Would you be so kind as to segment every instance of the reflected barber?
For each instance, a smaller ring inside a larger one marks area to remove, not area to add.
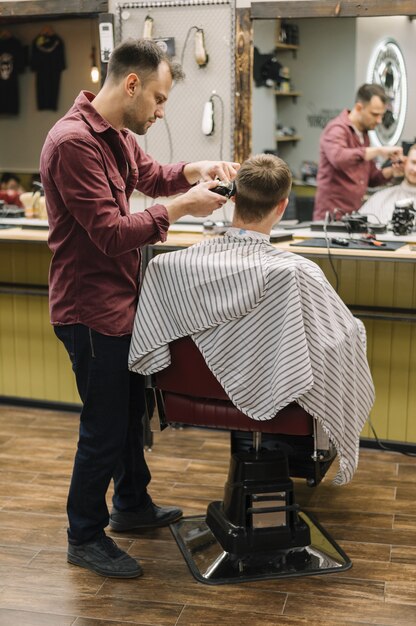
[[[325,127],[320,139],[319,162],[313,220],[323,220],[327,212],[335,218],[359,210],[368,187],[382,186],[394,177],[403,174],[402,159],[403,155],[402,148],[397,146],[370,146],[368,131],[375,129],[382,121],[386,110],[387,97],[382,87],[375,84],[364,84],[358,89],[353,108],[344,110]],[[391,166],[378,169],[374,161],[378,157],[392,160]]]

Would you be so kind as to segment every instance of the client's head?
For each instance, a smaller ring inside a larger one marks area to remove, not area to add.
[[[407,182],[411,185],[416,186],[416,144],[413,144],[409,149],[405,160],[404,169],[404,176]]]
[[[3,190],[13,191],[18,192],[22,191],[20,180],[19,176],[10,172],[6,172],[1,175],[0,181],[0,188]]]
[[[282,216],[287,205],[292,182],[292,176],[289,168],[283,160],[273,155],[267,154],[258,154],[246,160],[239,169],[236,179],[235,210],[234,214],[233,225],[239,227],[244,227],[263,232],[267,232]]]

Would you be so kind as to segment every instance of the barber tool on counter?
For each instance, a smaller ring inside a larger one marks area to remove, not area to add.
[[[406,235],[411,233],[414,228],[416,211],[414,207],[414,203],[412,199],[408,198],[403,200],[397,201],[393,211],[391,223],[394,235]]]
[[[42,183],[34,180],[33,187],[33,191],[21,194],[20,199],[24,207],[24,216],[29,219],[34,218],[45,220],[47,219],[46,205]]]

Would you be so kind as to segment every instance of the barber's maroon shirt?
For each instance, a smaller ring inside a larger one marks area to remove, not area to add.
[[[317,220],[324,218],[328,210],[332,215],[335,209],[340,209],[341,214],[350,213],[357,210],[362,204],[367,188],[387,184],[382,172],[377,168],[372,160],[364,161],[365,150],[370,144],[367,131],[363,133],[364,144],[362,144],[348,116],[349,110],[344,110],[341,114],[329,122],[322,133],[320,141],[320,151],[317,181],[317,190],[313,218]]]
[[[40,168],[42,182],[44,186],[49,225],[49,246],[53,253],[49,278],[51,322],[56,325],[82,323],[104,334],[117,336],[131,333],[138,295],[141,246],[165,240],[169,223],[166,208],[162,205],[155,205],[143,212],[130,214],[128,200],[135,187],[150,197],[167,196],[184,191],[190,187],[183,174],[184,163],[163,166],[153,160],[140,149],[133,134],[127,130],[117,131],[102,118],[90,103],[95,96],[91,93],[81,92],[70,111],[50,130],[42,150]]]

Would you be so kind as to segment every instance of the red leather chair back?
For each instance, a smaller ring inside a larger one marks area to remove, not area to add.
[[[235,430],[240,430],[297,435],[313,435],[313,418],[296,403],[290,404],[277,414],[273,419],[261,421],[252,419],[241,412],[232,404],[223,388],[209,369],[200,351],[190,337],[185,337],[174,341],[170,345],[171,357],[171,365],[155,375],[156,386],[163,391],[165,410],[167,421]]]

